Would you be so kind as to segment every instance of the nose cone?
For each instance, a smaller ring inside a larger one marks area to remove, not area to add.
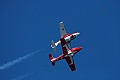
[[[76,50],[77,51],[79,52],[82,48],[83,47],[77,47]]]
[[[81,34],[78,32],[75,33],[76,37],[77,36]]]
[[[77,53],[78,52],[83,48],[81,47],[77,47],[75,48],[70,49],[73,50],[71,51]]]
[[[80,51],[82,48],[83,47],[78,47],[78,51]]]
[[[83,47],[79,47],[80,51]]]
[[[81,33],[77,32],[78,35]]]
[[[77,35],[80,35],[79,31],[78,33],[77,31]]]

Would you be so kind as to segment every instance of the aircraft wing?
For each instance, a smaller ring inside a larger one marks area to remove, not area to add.
[[[75,68],[73,57],[71,55],[69,58],[69,56],[65,58],[69,66],[72,71],[76,70],[76,66]]]
[[[66,30],[64,26],[64,23],[62,22],[59,23],[60,29],[60,33],[62,39],[67,33]]]
[[[63,50],[63,54],[67,55],[69,51],[71,51],[66,42],[64,38],[59,39],[61,40],[62,50]],[[72,71],[76,70],[74,63],[73,57],[72,56],[68,56],[65,58],[68,64]]]

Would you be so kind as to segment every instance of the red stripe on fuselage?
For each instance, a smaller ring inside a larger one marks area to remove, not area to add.
[[[67,34],[62,38],[67,38],[65,37],[71,36],[71,34]]]

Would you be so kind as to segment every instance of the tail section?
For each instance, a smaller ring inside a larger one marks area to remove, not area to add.
[[[56,50],[56,46],[53,40],[51,42],[52,45],[51,46],[55,53],[58,52]]]
[[[49,57],[51,62],[54,67],[55,65],[55,58],[51,55],[53,54],[49,54]]]

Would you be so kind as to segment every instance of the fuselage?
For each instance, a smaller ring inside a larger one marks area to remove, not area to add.
[[[72,57],[83,48],[81,47],[75,47],[77,48],[72,48],[70,54],[69,51],[66,55],[66,53],[64,53],[56,58],[55,57],[52,61],[54,62],[59,60],[64,59],[67,57]]]
[[[70,56],[74,57],[73,56],[82,49],[82,47],[75,47],[77,48],[73,48],[69,51],[68,52],[66,55],[63,56],[65,57]],[[66,53],[62,53],[64,54]]]
[[[75,39],[80,33],[76,32],[72,34],[68,34],[64,36],[64,38],[66,42],[70,42],[70,41]]]
[[[66,43],[70,42],[75,39],[79,34],[80,36],[80,33],[78,32],[76,32],[72,34],[68,34],[63,37],[65,39]],[[60,39],[59,41],[55,43],[55,47],[56,46],[61,43]]]

